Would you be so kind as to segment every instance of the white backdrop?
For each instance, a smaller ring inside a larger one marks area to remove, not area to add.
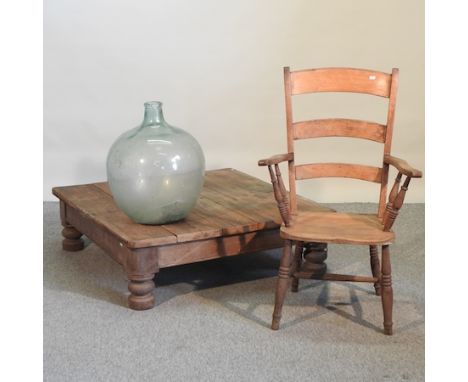
[[[228,1],[202,0],[133,1],[113,0],[44,0],[44,200],[55,200],[51,193],[52,186],[94,182],[106,179],[105,162],[108,149],[118,135],[140,123],[143,116],[143,101],[162,100],[166,120],[171,124],[183,128],[197,138],[204,150],[208,169],[233,167],[267,181],[267,171],[256,166],[258,159],[286,151],[286,141],[282,67],[289,66],[294,70],[318,67],[342,66],[367,68],[390,72],[392,67],[400,67],[400,83],[393,142],[393,154],[407,160],[414,166],[424,170],[424,0],[395,0],[391,2],[335,0],[319,1],[244,0]],[[336,116],[385,121],[385,103],[367,96],[322,94],[303,97],[295,103],[298,118]],[[304,159],[333,161],[350,160],[356,163],[381,165],[381,145],[367,141],[327,138],[299,143],[298,152]],[[326,179],[301,182],[298,189],[301,194],[321,202],[356,201],[377,202],[378,186],[355,180]],[[424,202],[424,180],[415,180],[407,197],[410,202]]]

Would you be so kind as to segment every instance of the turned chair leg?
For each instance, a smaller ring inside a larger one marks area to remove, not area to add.
[[[371,245],[370,248],[370,263],[373,277],[377,277],[380,281],[380,264],[378,254],[378,246]],[[374,285],[375,292],[377,296],[381,296],[381,289],[380,282],[375,282]]]
[[[275,297],[275,304],[271,329],[275,330],[279,330],[279,325],[281,318],[282,309],[285,297],[288,287],[290,276],[291,253],[292,249],[292,241],[286,239],[285,242],[283,252],[280,262],[279,273],[278,271],[277,287]]]
[[[128,287],[130,294],[128,297],[128,305],[130,309],[137,310],[144,310],[153,308],[155,304],[155,298],[153,293],[155,286],[153,279],[156,274],[148,274],[141,276],[129,275],[129,280]]]
[[[297,242],[295,249],[293,260],[293,272],[300,271],[302,264],[302,255],[304,244],[303,242]],[[291,289],[292,292],[298,292],[299,282],[299,278],[293,276],[292,280]]]
[[[393,324],[392,319],[393,297],[393,293],[391,275],[391,269],[390,254],[389,245],[382,245],[382,258],[381,285],[381,294],[383,310],[384,320],[384,333],[388,335],[392,335],[392,328]]]
[[[62,230],[62,234],[64,238],[62,242],[62,248],[67,251],[78,251],[84,249],[84,242],[82,238],[82,233],[77,230],[73,226],[66,224]]]

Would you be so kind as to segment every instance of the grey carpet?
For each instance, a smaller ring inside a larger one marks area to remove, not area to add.
[[[282,327],[277,333],[269,329],[273,305],[275,278],[280,252],[275,250],[165,269],[156,278],[156,308],[138,313],[126,308],[127,286],[122,268],[93,243],[82,251],[73,253],[62,251],[58,207],[58,203],[44,203],[44,381],[352,381],[416,381],[424,379],[424,204],[404,205],[395,227],[397,242],[391,247],[394,289],[394,336],[382,335],[382,310],[379,297],[374,296],[372,284],[301,281],[299,294],[288,293],[283,311]],[[329,271],[340,273],[370,274],[368,250],[361,246],[340,246],[330,245],[328,262]],[[332,205],[343,210],[374,211],[376,206],[369,204]]]

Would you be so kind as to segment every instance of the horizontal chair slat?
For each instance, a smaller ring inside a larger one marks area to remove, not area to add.
[[[383,143],[385,140],[385,136],[386,126],[379,124],[360,120],[348,119],[319,119],[307,121],[297,122],[293,123],[293,131],[294,139],[300,139],[324,137],[348,137],[361,138]]]
[[[390,93],[391,79],[391,75],[382,72],[358,69],[338,68],[324,68],[322,69],[316,69],[291,72],[291,94],[294,95],[316,92],[348,92],[369,94],[388,98]]]
[[[312,164],[307,164],[295,166],[295,175],[297,180],[318,178],[327,177],[342,177],[358,179],[378,183],[380,183],[382,178],[382,169],[378,167],[353,164],[339,163],[316,163]]]

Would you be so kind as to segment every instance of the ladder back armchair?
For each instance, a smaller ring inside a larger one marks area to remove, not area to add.
[[[377,295],[381,296],[384,318],[384,334],[392,335],[392,314],[393,296],[389,245],[394,241],[395,235],[391,229],[403,204],[411,178],[422,178],[422,172],[412,167],[405,161],[391,155],[391,150],[399,71],[393,68],[392,73],[350,68],[326,68],[292,71],[286,66],[284,74],[287,138],[287,153],[260,160],[257,165],[268,167],[275,196],[283,223],[280,231],[285,243],[279,269],[272,325],[272,329],[277,330],[280,322],[283,304],[290,280],[292,280],[292,291],[298,291],[298,283],[300,278],[342,281],[368,282],[373,283]],[[297,204],[296,181],[324,177],[335,177],[352,178],[380,184],[379,205],[375,214],[361,214],[330,212],[298,212]],[[321,92],[344,92],[359,93],[388,98],[386,125],[361,120],[337,118],[293,121],[292,96]],[[294,145],[295,140],[323,137],[345,137],[365,139],[383,144],[382,167],[350,163],[317,163],[295,164]],[[326,258],[327,243],[369,245],[370,261],[372,276],[345,275],[326,273],[326,266],[319,260]],[[285,187],[280,168],[282,162],[287,162],[289,191]],[[389,193],[387,189],[390,165],[396,169],[397,175]],[[305,261],[310,252],[315,253],[315,260]],[[381,262],[379,258],[379,247],[381,247]]]

